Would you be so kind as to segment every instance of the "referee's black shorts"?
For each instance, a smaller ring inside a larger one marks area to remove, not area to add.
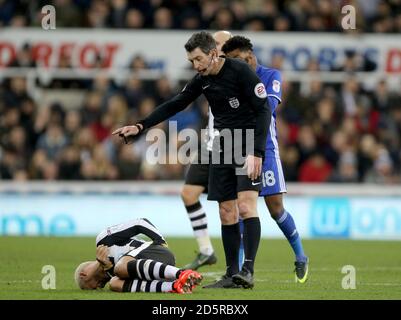
[[[220,202],[226,201],[233,200],[237,199],[238,192],[251,190],[259,192],[262,186],[261,176],[256,180],[252,180],[246,175],[237,175],[236,167],[227,165],[217,165],[211,164],[209,170],[209,177],[208,200],[214,200]]]
[[[209,169],[209,163],[201,163],[201,159],[198,155],[197,158],[197,162],[193,163],[191,163],[187,172],[185,179],[185,184],[188,185],[192,185],[201,186],[205,188],[206,189],[202,192],[204,193],[208,193]]]
[[[205,188],[204,193],[208,192],[209,170],[209,164],[191,164],[188,170],[185,180],[185,184],[190,185],[194,185],[201,186]]]

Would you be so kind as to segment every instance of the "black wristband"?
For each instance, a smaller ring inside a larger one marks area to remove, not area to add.
[[[133,125],[137,127],[139,131],[138,134],[140,134],[143,130],[144,132],[144,125],[140,122],[136,123],[135,125]]]
[[[125,135],[120,133],[119,136],[123,138],[125,144],[130,144],[137,140],[141,134],[142,133],[144,129],[143,130],[143,125],[140,123],[138,123],[133,125],[134,126],[138,129],[138,133],[134,136],[130,136],[126,137]]]

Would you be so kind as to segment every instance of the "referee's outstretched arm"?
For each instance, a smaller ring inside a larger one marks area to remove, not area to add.
[[[179,112],[183,110],[191,103],[197,99],[202,93],[202,89],[199,82],[194,81],[194,77],[184,88],[180,93],[156,107],[154,111],[144,119],[139,121],[136,125],[132,126],[127,126],[120,128],[116,130],[111,134],[115,135],[118,134],[126,137],[131,136],[135,136],[139,134],[145,130],[154,126],[168,119]]]

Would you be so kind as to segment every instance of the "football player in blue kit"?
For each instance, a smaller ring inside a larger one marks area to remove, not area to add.
[[[262,187],[260,194],[264,199],[271,216],[276,222],[290,244],[295,254],[295,278],[296,282],[302,283],[306,282],[308,275],[308,258],[304,253],[300,237],[296,228],[295,223],[290,213],[285,210],[283,203],[283,193],[287,192],[279,152],[276,125],[276,109],[281,100],[281,75],[278,70],[266,67],[258,64],[257,59],[253,51],[253,46],[251,42],[248,38],[241,36],[233,36],[223,45],[222,50],[227,57],[241,59],[248,63],[254,70],[265,86],[269,105],[271,112],[271,119],[268,137],[266,143],[266,148],[262,171]]]

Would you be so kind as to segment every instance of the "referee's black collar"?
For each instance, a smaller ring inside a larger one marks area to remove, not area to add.
[[[201,76],[205,79],[212,78],[221,78],[224,74],[227,64],[228,59],[225,57],[219,56],[222,58],[224,58],[224,62],[221,68],[217,74],[213,75]]]

